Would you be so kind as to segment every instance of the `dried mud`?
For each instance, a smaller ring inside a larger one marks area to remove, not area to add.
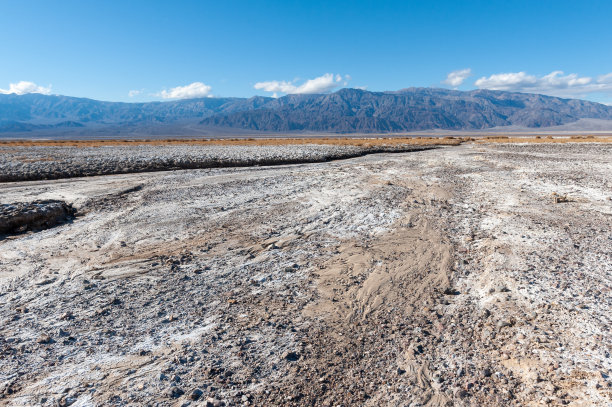
[[[612,144],[474,144],[401,154],[379,154],[333,162],[270,167],[209,169],[0,184],[3,203],[52,199],[70,202],[80,214],[71,224],[0,240],[0,404],[13,406],[50,405],[124,405],[443,406],[608,405],[612,402],[610,313],[612,298]],[[567,202],[555,203],[554,196],[567,196]]]

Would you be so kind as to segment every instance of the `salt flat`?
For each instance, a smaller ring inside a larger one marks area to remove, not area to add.
[[[70,202],[78,213],[72,221],[47,229],[8,236],[0,241],[0,405],[92,405],[465,405],[609,405],[612,401],[611,373],[612,239],[612,145],[603,143],[529,144],[481,143],[406,153],[386,153],[321,163],[237,168],[200,169],[0,184],[0,204],[52,199]]]

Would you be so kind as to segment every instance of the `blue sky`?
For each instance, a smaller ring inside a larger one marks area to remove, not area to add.
[[[0,92],[24,93],[32,91],[118,101],[140,101],[202,96],[249,96],[333,91],[342,87],[362,87],[372,91],[395,90],[412,86],[428,86],[464,89],[489,88],[543,93],[612,103],[612,1],[606,1],[351,1],[110,1],[59,1],[0,0]]]

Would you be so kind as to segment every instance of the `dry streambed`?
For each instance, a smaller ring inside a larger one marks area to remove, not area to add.
[[[11,405],[483,405],[609,405],[611,359],[612,219],[612,148],[606,144],[510,145],[469,145],[403,154],[382,154],[326,163],[238,169],[213,169],[110,176],[0,185],[1,203],[55,199],[70,203],[78,210],[75,220],[49,229],[12,236],[0,241],[0,403]],[[554,204],[553,193],[566,197],[568,202]]]

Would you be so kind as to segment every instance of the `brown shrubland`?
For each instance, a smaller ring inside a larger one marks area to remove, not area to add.
[[[86,147],[148,145],[162,146],[167,145],[219,145],[226,146],[230,145],[251,146],[298,145],[316,144],[321,145],[347,145],[365,147],[397,146],[404,145],[434,146],[441,145],[457,145],[470,142],[483,143],[557,143],[580,142],[592,142],[605,143],[612,142],[612,136],[576,135],[553,136],[532,135],[526,136],[486,135],[484,136],[462,136],[428,137],[424,136],[402,137],[305,137],[301,138],[289,137],[267,138],[238,138],[216,139],[180,139],[176,138],[160,139],[109,139],[87,140],[0,140],[0,145],[7,147],[50,146],[73,147]]]

